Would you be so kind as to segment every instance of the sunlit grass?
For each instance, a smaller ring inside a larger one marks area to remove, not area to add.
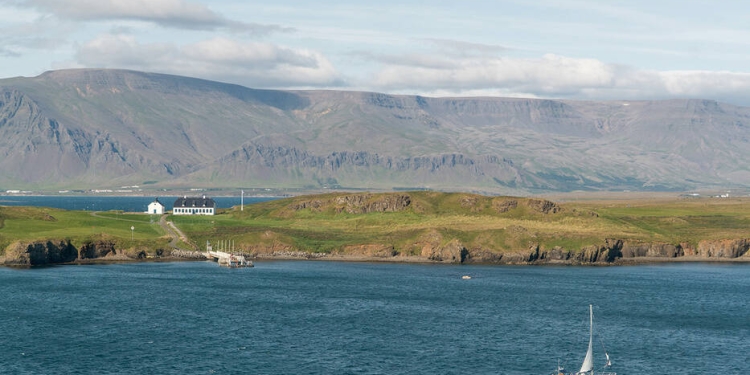
[[[531,209],[524,198],[485,197],[459,193],[409,192],[412,204],[401,212],[348,213],[335,204],[335,198],[344,194],[299,197],[261,203],[245,207],[245,211],[231,210],[212,219],[203,218],[179,224],[189,236],[200,240],[231,239],[242,245],[266,244],[271,242],[310,252],[332,252],[352,245],[375,244],[390,245],[402,252],[412,251],[427,233],[437,232],[446,242],[456,238],[466,247],[497,251],[525,250],[532,243],[548,249],[556,246],[575,251],[590,245],[603,245],[607,239],[620,239],[637,242],[694,243],[702,239],[746,238],[750,233],[750,201],[683,200],[565,203],[560,212],[544,214]],[[500,212],[493,208],[493,201],[517,200],[517,207],[506,212]],[[317,207],[300,208],[301,203],[315,201]]]
[[[750,238],[750,199],[691,199],[572,202],[558,205],[562,209],[555,213],[543,213],[535,210],[527,198],[489,197],[460,193],[409,192],[367,195],[369,203],[402,194],[409,195],[410,205],[397,212],[348,213],[345,204],[336,203],[339,197],[357,195],[344,193],[297,197],[247,205],[243,212],[236,207],[215,216],[168,216],[193,242],[202,249],[206,242],[231,241],[239,250],[262,246],[267,248],[329,253],[360,245],[377,245],[392,246],[396,251],[406,254],[418,254],[425,241],[437,238],[443,245],[457,239],[465,248],[499,252],[528,249],[532,245],[547,249],[555,247],[576,251],[591,245],[601,246],[608,238],[637,242],[683,243],[696,244],[701,240]],[[120,246],[165,246],[169,240],[159,225],[157,216],[110,211],[97,213],[26,207],[1,207],[0,212],[0,250],[16,240],[69,239],[75,244],[105,236],[115,239]],[[514,201],[514,207],[505,211],[497,208]]]
[[[73,245],[77,247],[88,241],[95,240],[105,237],[114,240],[121,248],[140,246],[153,248],[166,246],[165,233],[158,224],[158,217],[154,221],[150,215],[142,214],[96,213],[96,217],[87,211],[72,211],[48,208],[24,207],[0,207],[0,251],[4,251],[5,247],[16,241],[31,241],[53,239],[70,240]]]

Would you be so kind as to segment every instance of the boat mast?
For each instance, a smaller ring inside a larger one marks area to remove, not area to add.
[[[588,349],[580,371],[578,373],[588,373],[593,371],[593,307],[594,306],[590,305],[590,337]]]

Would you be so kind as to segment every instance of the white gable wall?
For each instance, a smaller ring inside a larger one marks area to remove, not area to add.
[[[153,202],[148,205],[148,213],[151,214],[158,214],[160,215],[164,213],[164,207],[161,203],[157,202]]]

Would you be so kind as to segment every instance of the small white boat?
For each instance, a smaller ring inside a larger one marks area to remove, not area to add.
[[[593,306],[590,304],[590,338],[587,352],[580,370],[574,373],[566,373],[563,367],[558,363],[557,371],[554,372],[553,375],[616,375],[615,372],[604,371],[611,367],[611,360],[605,348],[604,353],[606,362],[600,371],[594,372],[594,365],[593,342]]]

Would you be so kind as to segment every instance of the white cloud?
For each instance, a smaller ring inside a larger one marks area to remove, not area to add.
[[[443,39],[429,38],[425,40],[435,45],[435,46],[452,55],[465,56],[479,55],[484,56],[493,55],[509,51],[512,49],[504,46],[469,42],[449,39]]]
[[[116,20],[134,20],[153,23],[165,27],[200,30],[214,30],[218,28],[224,28],[237,32],[247,32],[255,34],[266,34],[272,32],[292,30],[275,25],[265,25],[253,23],[247,23],[228,19],[201,4],[184,0],[26,0],[20,4],[35,8],[44,13],[51,13],[60,18],[81,21]]]
[[[434,59],[444,61],[440,68],[435,68],[435,64],[413,65],[418,60],[410,56],[406,57],[402,64],[390,64],[381,70],[374,81],[376,85],[385,88],[401,89],[412,87],[469,89],[503,87],[511,86],[518,87],[536,87],[538,91],[551,94],[564,93],[585,87],[610,85],[614,77],[614,68],[594,59],[575,59],[549,54],[539,59],[517,59],[504,57],[494,58],[452,58],[447,61],[445,57],[435,56]],[[423,60],[431,60],[424,56]]]
[[[72,32],[73,28],[64,23],[44,17],[40,17],[36,16],[32,17],[21,11],[15,10],[10,12],[10,16],[0,18],[0,39],[0,54],[9,57],[21,57],[30,51],[53,51],[60,48],[66,44],[65,38]],[[18,22],[12,21],[15,15],[22,21]]]
[[[319,52],[302,49],[293,49],[268,43],[252,42],[243,42],[220,37],[181,46],[165,43],[140,44],[132,36],[105,34],[79,47],[76,57],[77,63],[88,67],[121,68],[183,75],[236,83],[259,88],[322,87],[341,85],[342,81],[338,73],[331,63]]]
[[[662,71],[642,70],[603,62],[597,59],[575,58],[548,54],[535,59],[484,56],[474,57],[461,57],[440,55],[416,57],[412,55],[376,60],[383,64],[373,78],[373,89],[406,93],[437,93],[459,95],[480,94],[539,97],[587,99],[643,99],[698,98],[722,100],[745,105],[750,96],[750,73],[719,71]],[[430,61],[423,64],[419,61]]]

